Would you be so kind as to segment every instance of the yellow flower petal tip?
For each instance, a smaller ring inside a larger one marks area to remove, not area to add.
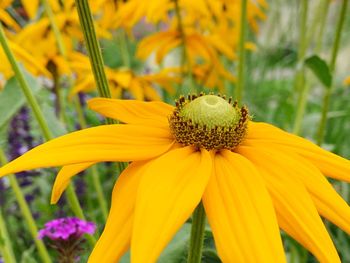
[[[155,262],[163,249],[201,201],[206,212],[220,259],[224,262],[286,262],[280,232],[280,228],[311,252],[321,262],[340,262],[339,257],[320,215],[337,225],[350,234],[350,208],[328,182],[324,175],[350,182],[350,161],[331,153],[300,137],[288,133],[268,124],[252,122],[247,114],[237,110],[237,105],[228,103],[221,106],[230,112],[235,112],[236,117],[208,123],[199,115],[216,116],[211,110],[217,111],[215,105],[219,98],[206,100],[207,106],[198,111],[191,109],[198,97],[191,97],[177,103],[175,108],[165,103],[95,99],[89,102],[90,107],[106,116],[121,120],[125,124],[107,125],[86,129],[60,137],[37,147],[0,169],[0,175],[40,167],[63,166],[56,179],[50,203],[56,203],[74,175],[96,163],[106,161],[126,161],[131,163],[118,179],[113,190],[111,210],[104,230],[89,259],[90,263],[104,262],[108,263],[117,262],[126,251],[130,249],[132,263]],[[178,135],[183,127],[202,139],[190,139]],[[205,138],[213,138],[214,145],[207,147],[202,143]],[[216,137],[229,130],[234,137],[226,136],[224,141]],[[184,120],[172,123],[171,116]],[[182,112],[185,105],[189,105],[189,111]]]

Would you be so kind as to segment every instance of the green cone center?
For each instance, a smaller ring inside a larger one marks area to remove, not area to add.
[[[239,122],[240,116],[239,112],[237,112],[237,109],[224,99],[218,96],[214,95],[205,95],[199,97],[188,103],[182,108],[180,112],[180,116],[186,120],[191,120],[193,124],[197,124],[201,126],[205,126],[210,129],[217,127],[233,127]]]

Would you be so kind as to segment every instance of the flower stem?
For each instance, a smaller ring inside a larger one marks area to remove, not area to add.
[[[28,204],[23,194],[16,178],[15,175],[12,174],[8,176],[10,185],[15,195],[17,201],[21,210],[21,212],[25,220],[34,241],[37,247],[42,262],[46,263],[50,263],[52,262],[50,258],[49,254],[42,240],[38,239],[37,234],[38,236],[38,229],[36,225],[35,221],[32,215]],[[4,153],[0,147],[0,163],[3,165],[7,163],[7,159]]]
[[[50,25],[55,36],[57,42],[57,46],[60,54],[65,58],[66,58],[66,51],[65,46],[63,41],[62,36],[55,20],[55,18],[49,2],[48,0],[42,0],[43,5],[45,10],[45,12],[48,17],[50,24]]]
[[[300,9],[301,13],[301,17],[299,31],[299,35],[298,58],[298,67],[295,75],[294,86],[294,90],[299,92],[298,97],[297,108],[296,115],[294,123],[293,132],[295,134],[299,134],[300,132],[302,121],[306,106],[309,87],[308,85],[305,85],[305,73],[304,60],[307,47],[308,43],[307,42],[307,32],[306,28],[307,24],[308,0],[302,0]]]
[[[99,94],[102,97],[110,98],[111,96],[106,75],[104,69],[104,65],[101,50],[99,43],[97,39],[95,28],[93,22],[92,14],[87,0],[75,0],[80,21],[81,26],[83,30],[84,37],[92,68],[92,69],[97,86]]]
[[[92,14],[87,0],[75,0],[79,17],[81,28],[82,26],[85,41],[88,52],[91,65],[98,90],[100,97],[111,98],[110,90],[108,84],[107,77],[104,70],[104,65],[101,50],[96,34],[95,28],[93,22]],[[119,173],[122,171],[123,163],[117,163],[117,169]],[[107,123],[112,124],[119,123],[113,119],[107,118]]]
[[[71,181],[66,190],[66,192],[67,198],[70,205],[76,216],[84,220],[86,220],[85,216],[84,215],[78,199],[74,190],[74,188],[72,184],[72,182]],[[87,238],[89,242],[93,247],[96,242],[96,239],[92,236],[91,235],[87,235]]]
[[[16,259],[13,252],[11,241],[6,225],[6,221],[4,219],[1,209],[0,210],[0,240],[2,240],[2,242],[0,242],[0,251],[6,263],[16,263]]]
[[[45,140],[48,141],[53,138],[52,134],[37,101],[32,92],[25,78],[23,73],[20,68],[11,51],[3,31],[1,23],[0,24],[0,42],[10,63],[15,74],[16,78],[19,82],[21,88],[26,97],[27,101],[31,108],[33,112],[35,117],[38,122]],[[77,216],[81,215],[81,208],[75,193],[71,184],[67,189],[67,191],[73,191],[69,196],[68,194],[69,201],[71,205],[72,210]],[[78,206],[80,209],[77,209]]]
[[[322,47],[323,41],[324,31],[327,19],[328,12],[329,8],[330,0],[324,0],[324,3],[322,9],[321,19],[319,27],[318,36],[316,42],[315,52],[316,54],[320,52]]]
[[[335,38],[332,50],[331,57],[329,65],[329,68],[332,75],[334,74],[336,60],[339,48],[342,31],[344,25],[346,14],[348,2],[348,0],[343,0],[342,4],[340,8],[340,16],[337,25],[335,33]],[[333,80],[331,84],[326,90],[324,95],[322,109],[321,118],[317,133],[316,140],[318,145],[321,145],[323,141],[324,137],[325,127],[326,129],[327,117],[329,108],[330,100],[334,87]]]
[[[45,12],[49,20],[50,25],[55,37],[58,50],[58,53],[65,59],[67,59],[67,54],[65,45],[63,40],[62,35],[58,26],[54,15],[49,1],[47,0],[40,0],[43,4]],[[57,65],[52,65],[50,70],[52,74],[54,85],[54,90],[56,94],[58,110],[60,119],[65,123],[67,123],[67,120],[65,118],[65,114],[63,114],[65,106],[64,99],[63,95],[61,91],[61,87],[59,84],[59,77],[58,70],[56,66]]]
[[[174,0],[175,9],[175,13],[177,20],[178,28],[178,32],[179,32],[182,44],[181,68],[184,79],[185,78],[188,77],[190,86],[189,89],[190,92],[197,92],[194,82],[192,74],[192,67],[191,62],[188,55],[186,45],[186,35],[184,29],[182,17],[180,8],[179,4],[179,0]],[[186,92],[187,90],[182,86],[180,90],[180,93]]]
[[[245,81],[245,43],[247,31],[247,0],[242,0],[241,2],[240,29],[240,36],[238,49],[239,55],[237,82],[237,85],[235,91],[235,99],[240,103],[242,100]]]
[[[122,28],[120,31],[119,29],[118,35],[117,37],[119,41],[119,45],[120,51],[122,57],[123,65],[129,69],[131,69],[131,61],[130,54],[128,46],[128,39],[126,33]]]
[[[202,202],[201,202],[194,211],[192,221],[191,235],[187,263],[201,263],[202,261],[202,251],[204,239],[205,221],[206,223],[204,208]]]

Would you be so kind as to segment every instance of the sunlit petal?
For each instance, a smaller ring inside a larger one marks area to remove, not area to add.
[[[249,122],[248,134],[246,140],[243,144],[249,144],[250,141],[256,145],[266,145],[277,144],[295,152],[309,160],[327,176],[344,181],[350,182],[350,161],[325,150],[307,140],[292,134],[286,132],[278,128],[266,123],[259,123]]]
[[[278,226],[271,200],[265,187],[263,180],[257,171],[249,161],[237,154],[224,150],[223,155],[217,154],[214,163],[215,171],[211,177],[203,197],[203,202],[214,236],[216,245],[221,259],[225,262],[286,262],[285,258]]]
[[[343,198],[338,194],[327,180],[315,166],[295,153],[291,152],[286,153],[286,151],[276,150],[271,147],[263,149],[263,151],[269,153],[269,158],[270,158],[277,162],[283,161],[285,167],[288,167],[291,176],[297,180],[303,183],[310,194],[310,196],[320,214],[349,233],[350,233],[350,224],[349,220],[350,216],[350,208]]]
[[[253,162],[259,170],[264,179],[273,201],[280,227],[314,254],[320,262],[341,262],[334,246],[310,196],[302,182],[293,175],[293,171],[291,171],[287,160],[280,156],[278,161],[270,156],[270,153],[264,151],[256,147],[243,147],[238,147],[237,151]]]
[[[192,147],[185,147],[174,150],[156,159],[144,173],[138,192],[131,246],[131,261],[134,263],[142,263],[155,262],[162,250],[181,226],[188,218],[199,203],[210,176],[212,163],[210,154],[205,150],[196,153]]]

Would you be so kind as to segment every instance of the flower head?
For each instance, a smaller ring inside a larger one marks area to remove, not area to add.
[[[270,125],[251,121],[245,108],[240,109],[221,98],[207,95],[179,100],[176,107],[160,102],[127,101],[98,98],[89,101],[89,107],[107,117],[120,120],[123,124],[104,125],[67,134],[37,147],[0,169],[0,175],[41,167],[64,166],[57,176],[52,193],[52,202],[56,203],[72,176],[98,162],[107,161],[131,161],[130,165],[121,174],[114,187],[110,212],[103,232],[90,257],[88,262],[116,262],[130,247],[132,263],[155,262],[163,249],[201,201],[205,209],[219,255],[223,262],[286,262],[280,234],[280,228],[313,253],[320,262],[340,262],[337,252],[321,219],[320,215],[350,233],[350,208],[323,175],[350,182],[350,162],[317,146],[311,142]],[[192,135],[187,137],[178,127],[182,127]],[[200,139],[192,137],[198,134],[205,137]],[[207,145],[206,140],[215,142]]]
[[[71,238],[77,239],[81,238],[84,234],[88,234],[93,235],[96,229],[96,225],[92,222],[88,222],[74,217],[63,218],[55,219],[50,221],[45,224],[45,228],[39,231],[38,238],[42,239],[46,237],[52,240],[67,240]]]

